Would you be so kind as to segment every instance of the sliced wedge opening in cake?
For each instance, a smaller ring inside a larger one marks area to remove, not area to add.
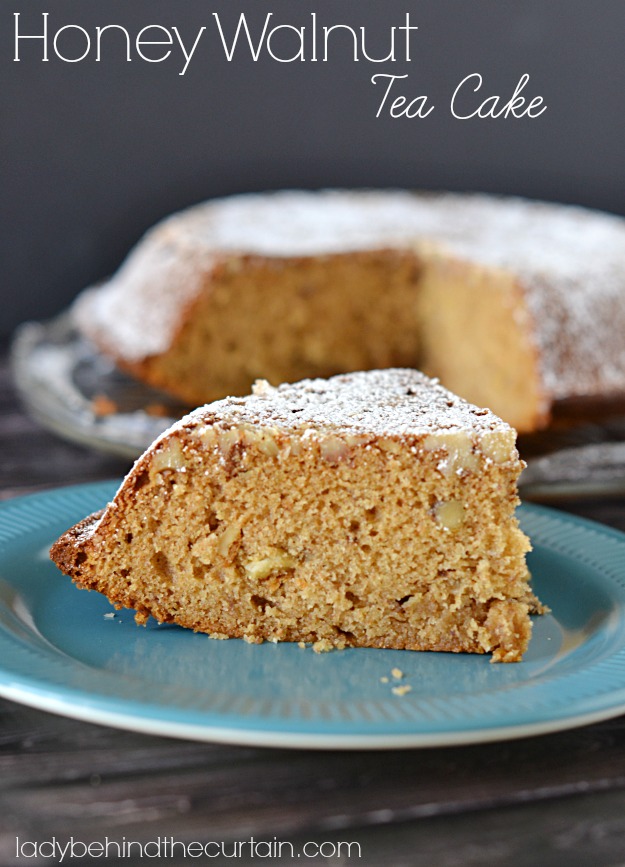
[[[196,411],[169,431],[138,461],[114,501],[97,520],[67,534],[53,547],[52,558],[82,586],[103,591],[116,605],[135,608],[141,621],[149,615],[214,635],[261,640],[319,642],[329,647],[349,646],[491,653],[496,661],[520,660],[531,635],[530,611],[540,609],[529,587],[525,556],[530,546],[515,517],[516,481],[522,467],[515,446],[515,432],[488,411],[473,408],[414,370],[390,370],[347,375],[274,388],[261,383],[252,397],[221,401]]]
[[[154,354],[135,362],[125,363],[126,368],[158,387],[171,391],[195,406],[228,395],[245,395],[259,376],[274,383],[375,368],[418,366],[419,329],[415,299],[422,264],[414,252],[398,250],[374,250],[314,257],[292,257],[228,256],[207,272],[197,293],[178,314],[179,323],[166,354]],[[88,304],[82,317],[90,318]],[[125,306],[127,297],[118,299]]]
[[[542,391],[539,353],[532,337],[534,330],[524,294],[513,274],[501,269],[479,265],[445,255],[430,256],[421,284],[418,299],[422,331],[424,369],[437,375],[446,387],[479,406],[487,406],[521,432],[531,431],[544,426],[548,419],[550,402]]]

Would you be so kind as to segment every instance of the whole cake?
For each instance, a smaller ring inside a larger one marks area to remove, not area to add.
[[[515,519],[516,481],[523,466],[515,446],[515,431],[489,411],[468,404],[415,370],[391,369],[348,374],[275,387],[260,381],[251,396],[221,400],[191,413],[159,438],[137,462],[108,507],[69,530],[52,548],[51,557],[79,586],[103,592],[117,607],[134,607],[139,623],[152,616],[216,636],[260,640],[313,642],[317,648],[355,646],[493,654],[493,661],[519,661],[532,634],[529,612],[541,610],[529,587],[525,555],[531,546]]]
[[[111,281],[80,296],[74,308],[77,324],[126,371],[195,405],[231,394],[245,394],[258,376],[275,383],[356,370],[400,366],[420,367],[472,402],[489,407],[522,432],[546,425],[554,405],[581,398],[624,396],[625,392],[625,220],[577,208],[477,195],[326,191],[317,193],[287,192],[238,196],[202,204],[165,220],[144,238]]]

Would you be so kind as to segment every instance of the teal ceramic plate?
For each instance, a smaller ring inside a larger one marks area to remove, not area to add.
[[[114,494],[115,483],[101,483],[52,491],[8,502],[0,507],[0,695],[18,702],[84,720],[150,733],[201,740],[283,747],[350,748],[394,748],[484,742],[570,728],[625,712],[625,536],[616,531],[541,507],[525,505],[520,511],[523,526],[534,542],[530,564],[537,593],[553,613],[535,619],[531,646],[522,663],[492,665],[486,656],[352,649],[321,654],[290,644],[251,646],[240,640],[219,641],[172,626],[136,627],[131,611],[115,612],[104,597],[76,589],[48,560],[48,545],[70,525],[105,503]],[[412,688],[401,696],[391,690],[398,685]],[[394,667],[405,673],[400,682],[392,677]]]

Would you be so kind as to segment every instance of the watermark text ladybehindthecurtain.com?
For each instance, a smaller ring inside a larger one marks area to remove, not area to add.
[[[225,858],[234,859],[298,859],[337,858],[357,860],[363,856],[359,842],[337,841],[310,841],[300,844],[279,840],[275,837],[271,840],[256,840],[252,837],[246,840],[230,841],[184,842],[169,836],[159,836],[152,840],[140,842],[123,837],[121,841],[110,839],[87,841],[71,837],[66,840],[59,840],[53,836],[50,840],[36,841],[15,838],[15,858],[26,863],[31,859],[53,859],[56,864],[68,863],[71,859],[98,858],[128,859],[135,862],[139,859],[199,859]]]

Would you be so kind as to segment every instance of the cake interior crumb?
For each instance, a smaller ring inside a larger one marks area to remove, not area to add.
[[[412,687],[407,684],[403,684],[405,685],[397,686],[393,687],[391,691],[393,694],[401,697],[412,691]]]

